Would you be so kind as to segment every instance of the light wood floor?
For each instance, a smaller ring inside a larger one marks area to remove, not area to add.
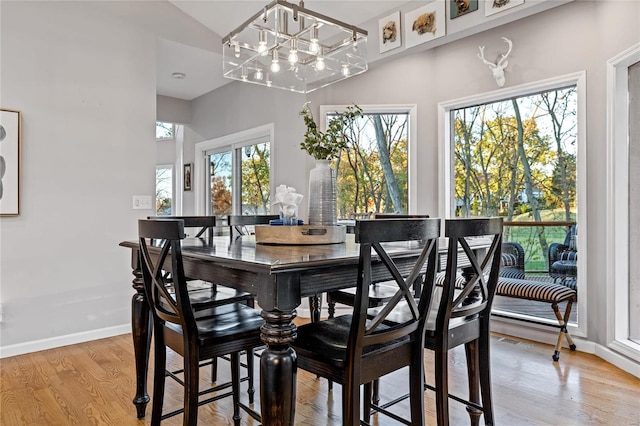
[[[131,400],[135,391],[133,354],[130,334],[0,360],[1,377],[0,424],[5,426],[36,425],[146,425],[150,420],[137,420]],[[492,343],[492,373],[497,425],[640,425],[640,380],[591,355],[563,350],[559,363],[551,361],[551,346],[494,335]],[[326,381],[299,370],[296,418],[298,425],[340,425],[340,386],[329,394]],[[232,424],[230,399],[225,400],[199,408],[199,424],[219,425]],[[463,351],[455,350],[450,357],[450,383],[465,396],[466,381]],[[404,393],[406,389],[405,370],[384,379],[380,386],[383,398]],[[181,405],[181,388],[169,379],[164,406],[176,408]],[[469,424],[466,411],[452,401],[452,426]],[[425,394],[427,425],[435,424],[435,409],[431,392]],[[382,416],[373,420],[375,425],[396,424]],[[221,379],[228,377],[226,362],[221,362],[219,368]],[[162,423],[168,425],[182,425],[181,415]],[[397,406],[397,412],[407,414],[408,402]],[[182,358],[172,353],[168,358],[178,366]],[[258,425],[246,415],[242,418],[244,425]],[[432,358],[428,352],[424,357],[429,370]],[[203,383],[207,382],[209,375],[208,368],[203,370]],[[243,383],[243,396],[246,400],[245,387]]]

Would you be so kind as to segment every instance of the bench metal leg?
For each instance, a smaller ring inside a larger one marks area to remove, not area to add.
[[[567,329],[567,325],[570,315],[572,307],[573,300],[568,300],[564,315],[561,314],[557,303],[552,303],[552,307],[557,319],[560,326],[560,331],[553,356],[552,357],[554,361],[558,361],[560,356],[560,351],[563,337],[566,338],[568,344],[571,351],[575,351],[576,347]]]

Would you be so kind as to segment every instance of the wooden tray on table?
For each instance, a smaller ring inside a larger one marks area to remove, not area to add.
[[[340,225],[331,226],[317,225],[283,226],[263,225],[255,225],[255,237],[257,243],[268,244],[291,245],[337,244],[345,242],[346,236],[346,226]]]

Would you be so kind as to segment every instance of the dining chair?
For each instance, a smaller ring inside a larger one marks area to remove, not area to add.
[[[151,425],[159,425],[162,420],[180,413],[184,413],[183,424],[193,426],[197,424],[198,406],[229,396],[233,398],[233,419],[236,426],[240,424],[240,408],[259,421],[260,416],[249,407],[240,402],[240,368],[239,353],[262,345],[260,338],[260,328],[264,323],[258,311],[243,303],[229,303],[198,310],[192,305],[182,260],[181,244],[184,237],[184,219],[165,219],[161,220],[138,220],[141,266],[146,296],[153,316],[154,344],[154,363]],[[199,392],[199,371],[201,361],[213,359],[229,354],[231,363],[231,392],[221,393],[200,401],[200,396],[229,388],[225,383]],[[163,406],[165,379],[168,375],[184,385],[183,408],[163,415]],[[181,381],[174,373],[166,370],[166,351],[168,347],[183,357],[183,369],[178,372],[185,374]],[[167,282],[167,271],[172,282]]]
[[[241,291],[220,285],[187,278],[191,305],[195,312],[231,303],[243,303],[252,308],[255,304],[254,296],[250,293]],[[149,220],[183,220],[185,230],[193,229],[193,238],[204,238],[205,232],[210,242],[213,237],[217,222],[215,216],[204,215],[202,216],[148,216]],[[247,375],[246,379],[248,388],[249,402],[253,404],[255,397],[253,351],[248,351],[246,360]],[[218,381],[217,371],[219,366],[215,357],[211,362],[211,379],[214,383]],[[166,276],[164,281],[168,283],[171,292],[171,283],[170,276]]]
[[[327,292],[328,317],[333,318],[335,314],[335,305],[340,304],[350,306],[354,306],[356,289],[355,287]],[[369,289],[369,308],[381,306],[389,301],[396,294],[396,289],[394,285],[388,285],[383,282],[372,284]],[[410,219],[429,218],[429,215],[407,215],[383,213],[374,213],[374,219]],[[372,402],[376,405],[379,401],[379,396],[378,381],[374,381]],[[414,291],[417,298],[420,294],[420,280],[416,280]],[[312,316],[312,320],[319,320],[319,311],[316,317]],[[329,390],[332,390],[332,383],[329,381]],[[318,304],[318,311],[320,307]]]
[[[268,225],[272,220],[276,220],[280,218],[279,215],[228,215],[228,224],[230,228],[230,237],[233,239],[238,237],[247,233],[246,228],[247,226],[264,225]]]
[[[499,277],[503,227],[503,218],[466,218],[445,220],[445,236],[448,240],[445,274],[438,273],[431,308],[427,318],[425,336],[425,348],[434,351],[435,386],[425,384],[425,390],[435,391],[437,425],[449,425],[449,398],[466,405],[473,425],[478,424],[480,416],[484,414],[485,425],[494,425],[490,364],[490,326],[491,308]],[[448,351],[461,345],[465,345],[469,392],[468,399],[448,393]],[[486,250],[473,251],[469,243],[472,238],[486,238],[489,246]],[[407,316],[406,307],[400,307],[396,312],[395,322]],[[406,394],[381,408],[386,408],[408,397]],[[467,266],[460,267],[461,257]]]
[[[440,233],[440,219],[393,219],[389,220],[358,220],[355,226],[355,241],[360,244],[358,271],[355,298],[352,314],[315,322],[300,326],[297,331],[297,339],[291,344],[297,354],[298,367],[342,385],[342,420],[344,425],[360,425],[360,386],[364,384],[363,418],[368,421],[371,408],[372,381],[391,372],[408,366],[411,398],[411,421],[394,416],[404,424],[424,424],[423,411],[423,364],[424,326],[430,302],[435,273],[438,237]],[[396,288],[395,295],[379,309],[375,316],[369,317],[370,285],[383,280],[387,281]],[[387,250],[386,243],[411,242],[415,248],[413,257],[404,256],[394,259]],[[387,324],[387,318],[401,302],[408,306],[410,314],[406,320],[391,326]],[[425,291],[417,303],[411,288],[415,281],[424,278]]]
[[[466,405],[474,424],[483,413],[486,426],[494,424],[490,366],[490,327],[491,309],[498,281],[501,257],[503,218],[466,218],[446,220],[445,225],[445,235],[448,239],[447,261],[443,286],[435,318],[429,318],[425,339],[425,347],[434,351],[435,365],[435,388],[429,385],[425,388],[435,391],[436,397],[437,422],[440,426],[449,424],[448,400],[451,398]],[[469,387],[469,395],[467,400],[454,395],[449,395],[448,386],[448,351],[460,345],[465,346]],[[476,252],[470,248],[469,241],[474,238],[490,238],[490,245],[488,249]],[[458,274],[459,266],[458,253],[462,250],[470,266],[462,268],[462,275]],[[481,401],[478,392],[478,385],[481,393]]]

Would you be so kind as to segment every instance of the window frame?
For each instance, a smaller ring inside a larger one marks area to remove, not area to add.
[[[636,44],[607,61],[607,191],[608,196],[607,207],[607,293],[607,347],[636,361],[640,361],[640,345],[629,339],[629,327],[630,315],[629,306],[630,274],[629,269],[630,259],[629,238],[630,234],[629,211],[629,142],[628,66],[640,61],[640,44]],[[620,242],[626,240],[626,244]]]
[[[578,264],[578,287],[579,301],[577,305],[578,313],[578,324],[569,324],[572,336],[587,337],[588,277],[587,270],[588,261],[587,202],[588,194],[586,186],[586,167],[587,163],[586,152],[586,71],[581,71],[544,80],[478,94],[463,98],[438,103],[438,144],[439,154],[438,158],[439,200],[439,215],[443,218],[455,218],[455,212],[453,192],[454,186],[454,150],[452,138],[453,133],[451,115],[451,111],[476,105],[494,102],[514,97],[575,85],[577,92],[577,159],[576,172],[577,216],[583,225],[578,242],[578,250],[581,254]],[[504,319],[506,323],[517,321],[518,328],[510,328],[511,334],[519,334],[524,323],[516,319],[515,314],[512,318]],[[525,323],[532,328],[548,329],[548,326],[532,323]],[[494,320],[501,321],[500,317]]]
[[[363,110],[363,115],[370,114],[408,114],[409,118],[408,133],[408,142],[407,146],[408,152],[408,214],[417,214],[417,142],[418,138],[417,125],[417,104],[392,104],[388,105],[378,104],[374,105],[357,105]],[[326,131],[327,121],[327,115],[339,111],[343,111],[350,105],[320,105],[320,109],[319,126],[321,131]]]
[[[232,168],[236,169],[238,162],[235,153],[236,149],[255,144],[259,141],[268,141],[270,145],[269,168],[270,168],[269,179],[270,193],[275,194],[274,161],[275,152],[274,135],[274,123],[264,125],[198,143],[195,146],[195,158],[193,179],[195,198],[195,213],[201,215],[210,214],[210,209],[207,191],[209,187],[206,181],[208,162],[208,153],[215,151],[219,152],[228,150],[232,151]],[[241,196],[238,173],[233,173],[233,178],[232,208],[233,214],[240,214],[241,208],[236,198]]]
[[[157,128],[157,123],[160,123],[171,124],[172,130],[172,137],[159,137],[161,138],[156,137],[156,141],[172,141],[176,139],[176,124],[174,123],[163,121],[156,121],[156,126]]]

